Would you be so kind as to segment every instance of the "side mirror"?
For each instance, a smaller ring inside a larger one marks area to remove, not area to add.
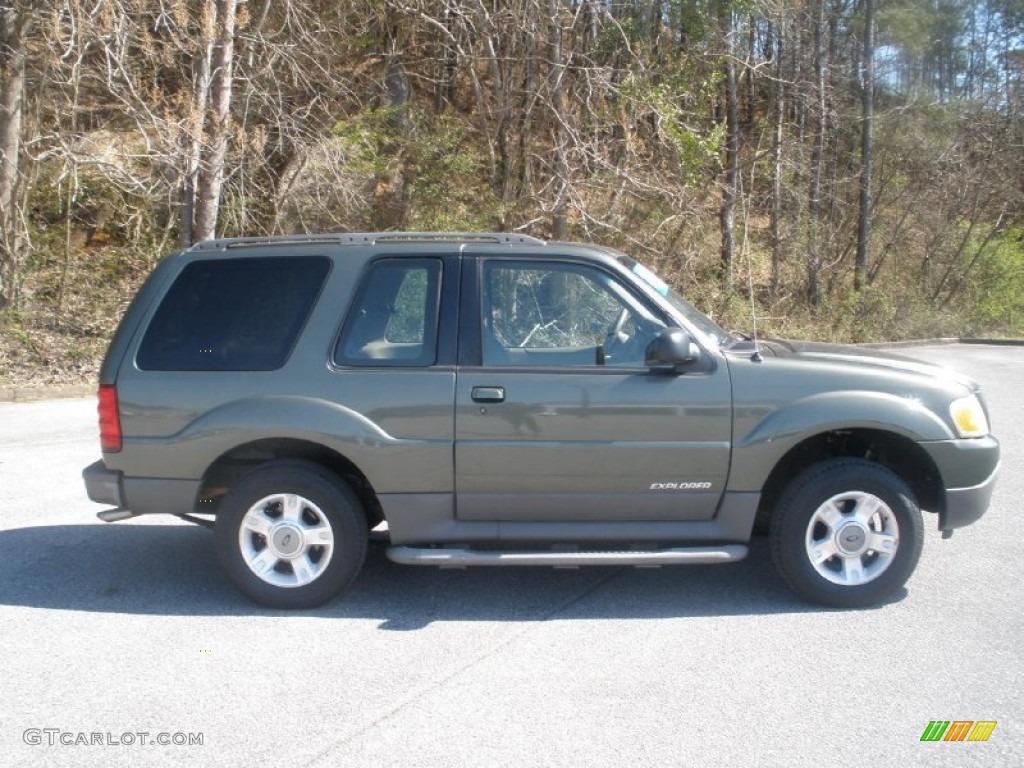
[[[700,356],[700,349],[688,332],[680,328],[665,328],[652,340],[646,349],[645,356],[645,364],[648,368],[677,372],[678,368],[696,362]]]

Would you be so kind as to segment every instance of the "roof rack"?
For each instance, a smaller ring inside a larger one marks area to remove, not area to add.
[[[535,245],[546,245],[545,241],[533,236],[515,233],[459,233],[437,232],[381,232],[377,233],[347,233],[226,238],[207,240],[195,244],[188,250],[195,251],[209,251],[248,246],[273,246],[295,244],[373,245],[379,243],[437,243],[448,242]]]
[[[384,232],[371,235],[362,235],[377,243],[384,242],[471,242],[505,244],[522,244],[545,245],[545,241],[533,236],[515,233],[463,233],[427,232]]]

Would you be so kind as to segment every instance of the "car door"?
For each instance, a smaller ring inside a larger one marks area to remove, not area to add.
[[[728,367],[705,350],[700,364],[678,375],[644,367],[644,349],[667,323],[667,317],[612,269],[574,259],[480,256],[464,259],[460,355],[456,386],[455,452],[457,517],[467,520],[550,521],[701,520],[713,517],[726,481],[730,455],[731,409]]]

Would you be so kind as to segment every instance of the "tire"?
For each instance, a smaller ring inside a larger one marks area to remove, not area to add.
[[[775,566],[788,585],[802,597],[818,603],[845,608],[871,606],[893,598],[906,582],[916,567],[923,546],[923,524],[921,512],[913,492],[902,479],[886,468],[865,459],[830,459],[813,466],[795,478],[784,490],[777,503],[771,520],[770,545]]]
[[[294,609],[320,605],[343,591],[358,575],[366,555],[368,536],[367,520],[359,500],[343,481],[317,464],[299,460],[277,460],[263,465],[242,478],[226,495],[220,505],[214,527],[216,552],[222,568],[231,582],[252,601],[268,607]]]

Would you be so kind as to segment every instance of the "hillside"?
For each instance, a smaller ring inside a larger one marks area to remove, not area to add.
[[[1015,0],[938,5],[915,0],[899,5],[828,0],[706,3],[646,0],[602,4],[575,0],[319,2],[94,0],[87,3],[8,3],[0,15],[0,385],[94,380],[105,343],[138,284],[163,254],[211,235],[384,230],[496,230],[605,243],[622,249],[654,268],[723,325],[749,330],[754,311],[763,334],[863,341],[931,336],[1024,334],[1024,14]]]

